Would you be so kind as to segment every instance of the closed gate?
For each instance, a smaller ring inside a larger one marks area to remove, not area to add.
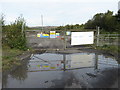
[[[90,44],[94,44],[94,32],[93,31],[87,32],[71,31],[58,30],[56,31],[47,31],[47,30],[43,32],[40,30],[34,30],[30,31],[30,30],[28,31],[27,29],[26,33],[27,41],[27,45],[32,48],[39,49],[48,49],[46,50],[51,49],[51,50],[54,49],[70,49],[74,48],[73,49],[84,46],[85,47],[87,47],[86,44],[89,45]],[[92,37],[89,34],[89,33],[93,33]],[[93,39],[90,43],[90,40],[91,37]],[[77,41],[77,44],[74,45],[74,43],[76,43]],[[86,40],[86,38],[89,39],[89,40]],[[89,42],[88,44],[85,41]],[[76,34],[77,32],[78,34],[78,35]],[[85,34],[87,35],[84,35]]]

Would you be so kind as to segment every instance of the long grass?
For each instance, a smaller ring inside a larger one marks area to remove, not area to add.
[[[4,71],[5,70],[9,70],[15,65],[20,65],[19,58],[18,60],[17,56],[23,53],[23,51],[22,50],[14,49],[10,49],[9,47],[5,46],[3,46],[2,55],[2,70]]]
[[[116,54],[120,53],[120,49],[119,46],[111,45],[105,45],[97,47],[97,49],[103,50],[109,52],[107,53]]]

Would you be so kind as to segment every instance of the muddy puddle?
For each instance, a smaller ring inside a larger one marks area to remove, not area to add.
[[[12,71],[8,74],[3,73],[3,88],[104,88],[117,88],[118,86],[118,65],[117,61],[113,58],[104,56],[105,55],[99,55],[95,53],[79,53],[69,54],[49,53],[45,53],[41,54],[32,54],[29,60],[25,60],[21,66]]]

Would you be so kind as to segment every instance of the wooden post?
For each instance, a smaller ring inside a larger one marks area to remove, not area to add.
[[[64,50],[66,50],[66,29],[64,32]]]
[[[98,54],[95,53],[95,70],[99,69],[98,68]]]
[[[97,29],[97,46],[99,46],[99,26]]]
[[[65,72],[66,68],[66,56],[67,55],[63,54],[63,57],[64,69],[63,69]]]

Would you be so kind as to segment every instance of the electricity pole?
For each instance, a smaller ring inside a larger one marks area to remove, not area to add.
[[[24,21],[22,24],[22,33],[23,35],[24,27]]]
[[[43,15],[41,15],[41,22],[42,26],[41,30],[43,31]]]

